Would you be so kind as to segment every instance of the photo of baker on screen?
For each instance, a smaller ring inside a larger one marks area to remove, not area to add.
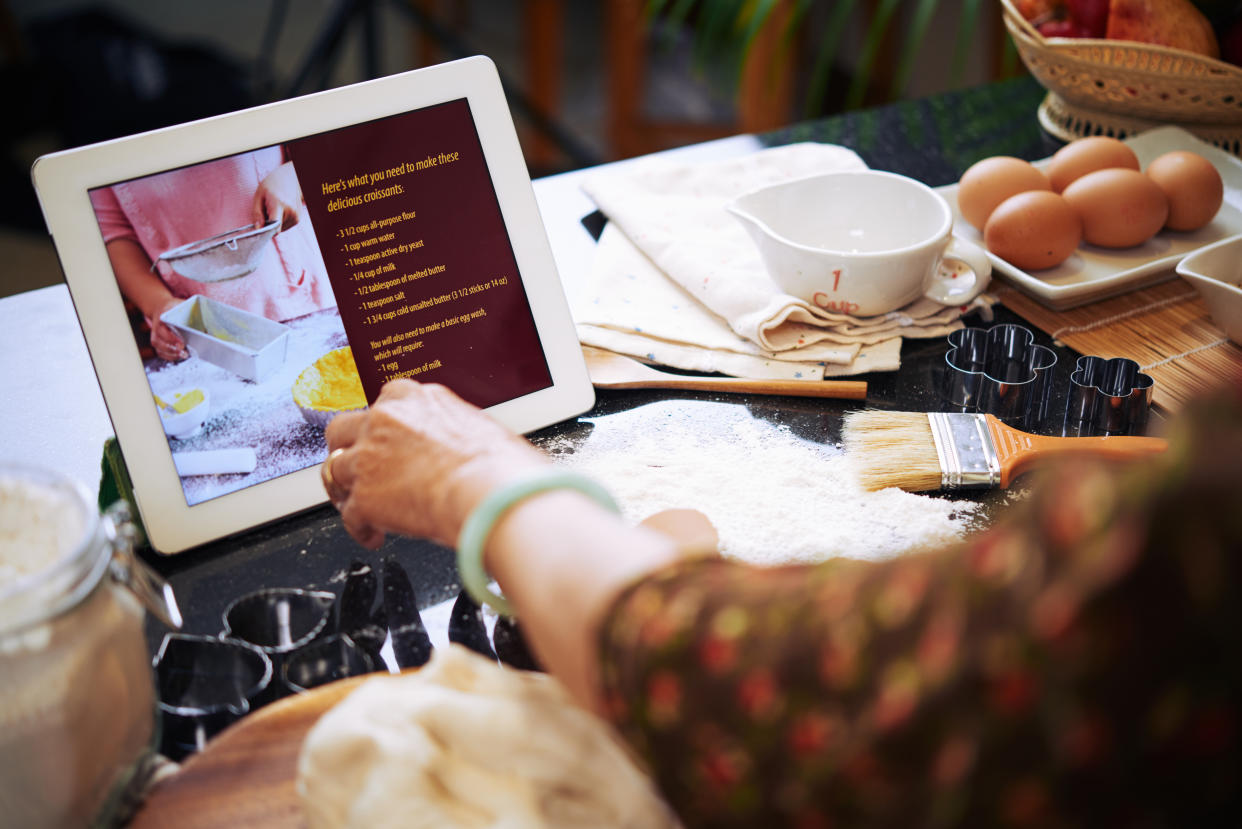
[[[306,213],[297,176],[282,147],[274,146],[92,190],[90,195],[113,270],[123,295],[143,318],[155,356],[174,363],[190,356],[183,339],[159,317],[191,296],[199,295],[279,322],[337,305]],[[227,267],[247,271],[235,277]]]

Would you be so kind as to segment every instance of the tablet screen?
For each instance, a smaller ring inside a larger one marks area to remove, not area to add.
[[[336,413],[366,407],[390,378],[405,377],[444,384],[483,409],[546,388],[552,379],[469,105],[464,98],[90,189],[91,202],[130,322],[188,506],[321,463],[326,453],[323,428]]]

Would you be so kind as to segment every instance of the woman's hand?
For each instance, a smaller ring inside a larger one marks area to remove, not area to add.
[[[184,341],[177,332],[161,320],[161,314],[181,303],[182,299],[170,296],[149,317],[151,328],[151,344],[158,357],[170,362],[178,362],[188,358],[189,353]]]
[[[272,221],[280,221],[279,233],[295,226],[299,222],[302,200],[300,186],[291,162],[285,162],[275,169],[264,178],[256,190],[252,207],[252,220],[257,229]]]
[[[467,516],[493,488],[552,465],[545,455],[442,386],[399,380],[388,383],[368,412],[342,414],[332,420],[325,435],[331,452],[323,467],[324,483],[350,534],[366,547],[377,548],[388,532],[419,536],[452,547]],[[634,527],[581,492],[559,489],[522,500],[494,524],[483,554],[483,567],[498,583],[515,610],[537,658],[584,707],[599,711],[596,640],[599,622],[620,591],[644,574],[669,564],[680,557],[679,541],[698,554],[716,548],[715,533],[703,516],[684,511],[652,518],[650,528]]]
[[[326,438],[331,455],[324,469],[325,483],[349,533],[365,547],[379,547],[387,533],[419,536],[452,547],[468,514],[491,489],[524,473],[551,464],[543,454],[442,385],[418,383],[405,379],[389,382],[368,411],[338,415],[327,427]]]
[[[161,315],[171,308],[181,303],[183,299],[175,296],[159,276],[151,270],[151,260],[137,242],[127,237],[110,240],[105,246],[119,286],[126,297],[139,308],[151,326],[151,344],[158,357],[167,361],[174,362],[186,359],[189,355],[186,345],[180,336],[160,319]]]

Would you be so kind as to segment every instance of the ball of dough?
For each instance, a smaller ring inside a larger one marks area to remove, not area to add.
[[[547,675],[504,668],[457,645],[436,649],[430,662],[415,673],[371,678],[325,714],[309,731],[298,758],[296,788],[311,829],[402,827],[408,829],[543,827],[585,829],[604,826],[625,829],[674,829],[679,824],[605,722],[575,704],[557,681]]]

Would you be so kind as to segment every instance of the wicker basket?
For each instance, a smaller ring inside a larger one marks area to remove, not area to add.
[[[1063,140],[1099,134],[1123,137],[1160,125],[1175,124],[1225,150],[1242,156],[1242,67],[1181,50],[1151,44],[1100,39],[1044,38],[1017,10],[1010,0],[1001,0],[1005,24],[1026,67],[1048,92],[1038,112],[1042,127]]]

